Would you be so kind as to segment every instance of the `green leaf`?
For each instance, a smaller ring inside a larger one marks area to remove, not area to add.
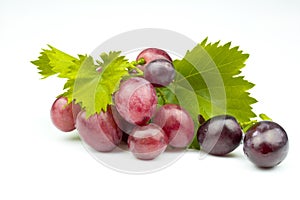
[[[108,54],[104,53],[99,56],[103,59],[97,62],[102,68],[101,73],[96,70],[99,66],[94,64],[94,61],[92,57],[88,57],[81,66],[78,72],[74,85],[73,95],[73,99],[75,99],[76,103],[80,103],[83,109],[85,109],[88,117],[95,113],[100,113],[101,110],[106,111],[108,105],[112,104],[112,95],[118,88],[122,77],[128,74],[128,68],[131,64],[125,58],[124,56],[119,56],[121,52],[111,52]]]
[[[43,79],[56,74],[61,78],[66,78],[68,79],[75,78],[78,70],[82,62],[86,57],[87,56],[79,55],[79,59],[76,58],[57,49],[49,45],[47,46],[51,49],[43,49],[43,51],[39,54],[41,54],[38,60],[32,61],[32,63],[38,67],[39,71],[39,72],[43,77]]]
[[[198,127],[197,117],[199,113],[206,119],[207,119],[220,114],[228,114],[236,117],[239,122],[248,122],[257,115],[252,110],[251,104],[258,102],[249,94],[248,90],[252,88],[254,84],[248,81],[242,76],[240,75],[241,69],[245,66],[245,62],[250,55],[244,53],[237,47],[231,47],[231,42],[220,46],[220,42],[212,43],[208,43],[206,38],[202,43],[198,44],[195,48],[190,51],[188,51],[182,60],[175,60],[173,63],[177,73],[174,83],[169,87],[176,96],[179,101],[180,105],[184,107],[193,117],[195,124],[195,131]],[[199,149],[196,139],[195,139],[189,148],[194,148]]]
[[[65,82],[64,88],[65,92],[58,96],[62,96],[67,97],[69,102],[73,101],[73,95],[72,97],[73,89],[73,85],[74,85],[78,70],[87,57],[86,55],[78,55],[78,59],[57,49],[52,46],[48,45],[49,49],[43,49],[40,56],[39,55],[38,60],[32,61],[31,63],[37,66],[39,70],[39,72],[43,77],[42,76],[43,79],[53,75],[57,74],[59,78],[63,78],[67,79],[66,84]]]
[[[94,60],[91,56],[80,55],[76,58],[57,49],[49,45],[48,45],[50,49],[43,49],[38,59],[31,62],[38,67],[39,72],[43,78],[46,78],[53,75],[57,75],[58,77],[67,79],[63,87],[64,93],[58,96],[67,97],[69,102],[75,101],[75,102],[80,104],[86,111],[87,117],[93,114],[98,113],[102,110],[106,111],[108,105],[112,104],[112,94],[118,89],[121,78],[128,74],[128,68],[133,66],[126,60],[124,56],[120,56],[120,52],[115,51],[107,53],[102,53],[100,56],[101,60],[97,60],[95,65]],[[101,66],[101,72],[95,70]]]
[[[79,56],[79,60],[74,61],[75,65],[72,65],[68,68],[70,68],[69,77],[67,81],[64,85],[64,88],[65,92],[59,96],[63,96],[67,98],[69,103],[73,101],[74,99],[73,95],[75,80],[76,82],[77,75],[81,65],[83,64],[88,57],[85,55],[77,55]]]
[[[200,112],[206,119],[218,114],[230,114],[236,117],[241,122],[247,121],[256,116],[252,109],[251,105],[257,101],[249,95],[248,89],[249,90],[255,85],[244,79],[244,76],[237,76],[241,73],[241,69],[245,66],[245,62],[250,55],[245,54],[236,47],[231,48],[229,43],[223,45],[219,45],[219,42],[212,44],[207,44],[206,39],[201,44],[197,45],[194,49],[186,54],[183,60],[173,62],[177,72],[181,74],[182,78],[176,79],[175,85],[183,86],[182,81],[183,78],[188,81],[193,90],[197,95]]]
[[[50,61],[48,57],[47,52],[49,50],[44,50],[39,54],[41,54],[38,58],[38,60],[32,61],[30,62],[33,64],[37,66],[40,74],[42,75],[42,78],[46,78],[55,74],[57,73],[52,70],[52,68],[54,67],[50,66]]]
[[[99,65],[99,66],[103,67],[108,64],[113,60],[119,56],[121,52],[119,51],[113,51],[109,52],[109,54],[105,53],[100,54],[100,59],[101,57],[102,61],[98,60],[96,61]]]

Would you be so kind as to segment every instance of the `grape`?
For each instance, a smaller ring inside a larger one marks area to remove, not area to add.
[[[125,133],[128,134],[130,134],[135,127],[136,125],[130,123],[125,120],[120,114],[117,110],[115,106],[111,106],[111,108],[114,120],[119,128]]]
[[[288,138],[286,132],[281,126],[274,122],[268,121],[263,121],[257,123],[250,128],[246,133],[244,140],[244,146],[243,148],[244,152],[251,162],[260,167],[264,167],[266,168],[273,167],[277,165],[284,160],[287,155],[289,146],[288,142]]]
[[[161,107],[155,115],[152,121],[163,129],[167,136],[169,141],[169,145],[175,147],[179,148],[183,148],[187,147],[188,144],[190,144],[194,136],[194,124],[192,119],[188,113],[187,111],[186,111],[178,105],[174,104],[165,104],[165,105]]]
[[[147,64],[154,60],[161,59],[165,59],[171,62],[172,62],[172,60],[168,53],[161,49],[155,48],[149,48],[145,49],[138,55],[136,59],[137,61],[141,59],[142,57],[145,61],[145,63],[144,65],[140,65],[138,66],[143,72],[144,70],[146,65],[145,64]]]
[[[163,130],[158,126],[155,124],[151,123],[145,126],[136,127],[130,135],[129,134],[128,141],[128,145],[129,149],[134,155],[136,157],[139,159],[146,160],[150,160],[155,158],[163,152],[164,152],[167,146],[167,138]]]
[[[102,112],[99,114],[95,114],[87,118],[86,116],[86,112],[82,111],[78,114],[76,122],[76,127],[79,134],[85,143],[86,143],[91,147],[97,151],[104,152],[112,151],[120,142],[122,137],[122,131],[118,127],[114,120],[112,114],[111,109],[112,108],[108,107],[106,112]]]
[[[154,60],[147,64],[144,70],[144,75],[145,79],[152,83],[155,87],[167,86],[168,85],[174,80],[175,75],[175,71],[174,67],[172,63],[164,59],[156,59],[158,60]]]
[[[114,99],[115,105],[117,110],[124,119],[128,122],[137,125],[146,125],[155,112],[157,104],[157,98],[155,90],[151,83],[144,79],[139,77],[134,77],[122,82],[121,82],[119,90],[114,94]]]
[[[238,147],[242,139],[242,131],[240,126],[234,117],[227,115],[220,115],[210,119],[202,124],[199,128],[197,134],[197,138],[202,150],[208,153],[213,155],[222,156],[227,154],[231,152]]]
[[[64,97],[60,97],[56,99],[52,105],[50,112],[51,119],[54,125],[60,130],[65,132],[69,132],[75,129],[75,123],[77,115],[80,111],[81,109],[79,105],[74,103],[68,104],[68,99]]]

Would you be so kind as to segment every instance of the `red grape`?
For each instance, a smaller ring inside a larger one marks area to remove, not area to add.
[[[136,157],[143,160],[150,160],[155,158],[162,153],[166,149],[167,145],[167,138],[164,132],[160,127],[155,124],[152,124],[152,123],[145,126],[135,128],[128,138],[128,146],[130,150],[134,155]]]
[[[60,130],[65,132],[69,132],[75,129],[75,124],[76,118],[81,109],[79,105],[74,103],[72,103],[68,104],[68,99],[64,97],[60,97],[56,99],[52,105],[50,112],[51,119],[54,125]]]
[[[140,65],[138,66],[143,72],[146,65],[147,64],[154,60],[160,59],[164,59],[169,61],[172,62],[172,60],[168,53],[161,49],[155,48],[149,48],[145,49],[138,55],[136,59],[137,61],[141,59],[142,57],[145,61],[145,63],[144,65]]]
[[[106,112],[102,112],[99,114],[95,114],[87,118],[86,116],[86,112],[82,111],[78,114],[76,122],[76,127],[79,134],[85,143],[86,143],[91,147],[97,151],[104,152],[112,151],[120,142],[122,137],[122,131],[118,127],[113,118],[112,113],[109,106]]]
[[[151,83],[144,79],[139,77],[133,77],[121,83],[119,90],[115,93],[114,98],[115,105],[117,110],[124,119],[130,123],[138,125],[146,125],[155,112],[157,104],[157,98],[155,90]]]
[[[167,104],[163,106],[162,106],[155,115],[153,119],[153,122],[162,128],[166,134],[169,140],[169,145],[175,147],[180,148],[184,148],[188,146],[191,142],[194,136],[194,124],[192,119],[188,113],[188,112],[178,105],[174,104]]]

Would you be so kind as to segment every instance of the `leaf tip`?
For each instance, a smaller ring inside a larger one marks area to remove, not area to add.
[[[208,40],[208,37],[206,37],[200,44],[201,46],[205,46]]]

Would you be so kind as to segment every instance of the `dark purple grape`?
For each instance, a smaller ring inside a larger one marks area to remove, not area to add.
[[[174,104],[165,104],[165,105],[161,107],[155,115],[153,119],[153,122],[162,128],[166,134],[168,138],[169,144],[171,146],[179,148],[184,148],[188,146],[191,142],[194,136],[194,124],[192,119],[188,113],[187,111],[186,111],[178,105]]]
[[[129,136],[128,139],[128,145],[129,149],[133,154],[136,158],[144,160],[150,160],[155,158],[163,152],[164,152],[167,146],[167,138],[164,132],[158,125],[152,123],[145,126],[140,127],[136,127]]]
[[[122,117],[128,122],[137,125],[146,125],[149,121],[153,115],[156,109],[157,103],[157,98],[155,90],[151,83],[144,79],[139,77],[134,77],[122,82],[121,82],[119,90],[115,93],[114,98],[115,105],[117,110]]]
[[[146,65],[147,64],[154,60],[160,59],[164,59],[169,61],[172,62],[172,60],[168,53],[161,49],[155,48],[149,48],[145,49],[138,55],[136,59],[137,61],[141,59],[142,57],[145,61],[145,63],[144,65],[140,65],[138,66],[143,72]]]
[[[199,128],[197,134],[197,138],[199,143],[202,150],[208,153],[213,155],[222,156],[227,154],[231,152],[238,147],[242,139],[242,131],[240,126],[234,117],[227,115],[220,115],[210,119],[202,124]]]
[[[102,112],[99,114],[95,114],[87,118],[86,116],[86,112],[82,111],[78,114],[76,122],[76,127],[78,131],[79,135],[80,135],[84,142],[97,151],[104,152],[112,151],[120,142],[122,137],[122,131],[118,127],[113,118],[112,113],[109,106],[106,112]]]
[[[68,104],[68,99],[64,97],[60,97],[56,99],[52,105],[50,112],[51,119],[54,125],[60,130],[65,132],[69,132],[75,129],[75,124],[76,118],[81,109],[81,108],[78,104],[72,103]]]
[[[167,60],[163,59],[158,59],[152,61],[146,65],[144,71],[144,75],[145,79],[152,83],[155,87],[160,87],[169,85],[174,79],[175,77],[175,70],[173,64]]]
[[[260,167],[264,167],[266,168],[273,167],[277,165],[283,161],[287,155],[289,147],[288,139],[287,135],[285,131],[281,126],[274,122],[268,121],[261,121],[252,126],[246,133],[244,140],[244,146],[243,148],[244,152],[251,162]]]

